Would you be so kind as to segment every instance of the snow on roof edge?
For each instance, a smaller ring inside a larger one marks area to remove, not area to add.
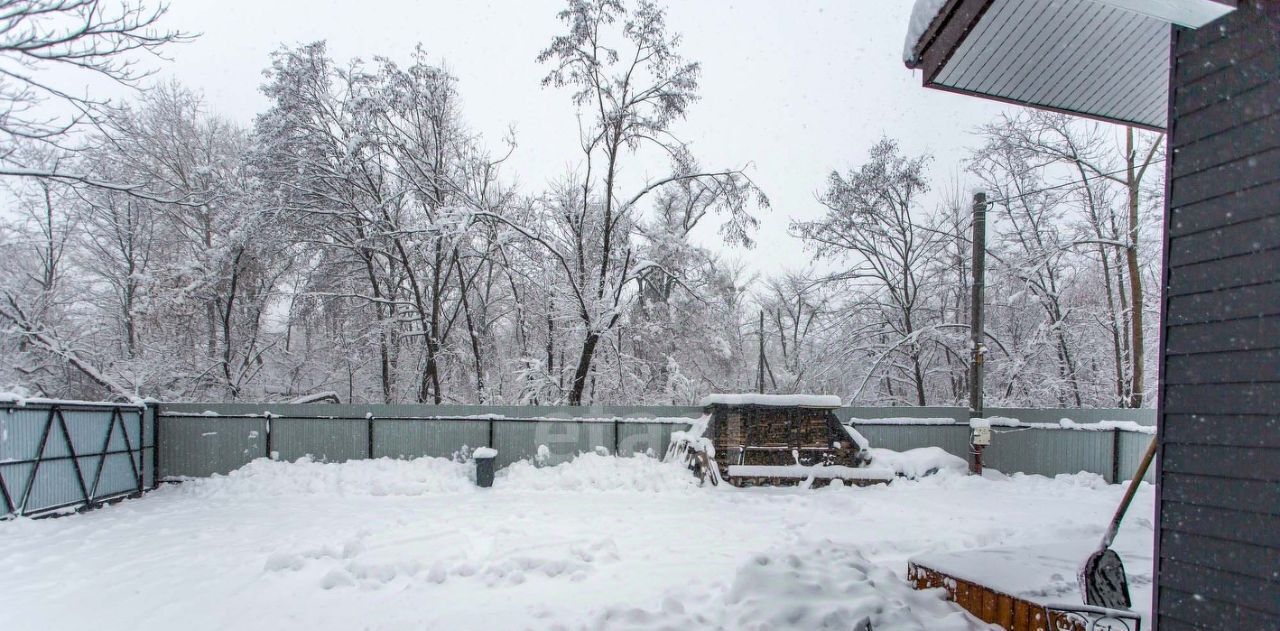
[[[939,16],[943,8],[947,4],[947,0],[916,0],[908,24],[908,28],[904,43],[903,60],[908,67],[912,67],[918,61],[915,56],[915,50],[921,39],[928,30],[930,26]]]

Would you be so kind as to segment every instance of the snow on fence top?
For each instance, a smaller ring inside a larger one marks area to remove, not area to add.
[[[1104,431],[1119,430],[1154,435],[1156,430],[1155,426],[1143,425],[1133,421],[1123,421],[1105,420],[1089,423],[1080,423],[1065,417],[1054,423],[1026,422],[1006,417],[990,417],[965,421],[944,417],[936,418],[893,417],[892,418],[850,418],[845,422],[854,425],[902,425],[913,426],[958,425],[972,427],[1001,427],[1025,429],[1064,429],[1082,431]]]
[[[882,425],[954,425],[958,423],[956,419],[949,417],[886,417],[884,418],[850,418],[847,422],[855,424]]]
[[[0,404],[8,404],[17,407],[23,407],[29,405],[91,406],[109,406],[113,407],[118,406],[145,407],[147,399],[134,399],[128,402],[112,401],[92,401],[55,399],[35,397],[29,397],[13,392],[0,392]]]
[[[301,396],[294,398],[287,402],[290,404],[322,403],[330,400],[336,402],[340,402],[338,392],[330,390]]]
[[[947,0],[916,0],[912,10],[903,51],[903,61],[909,65],[915,63],[915,49],[921,38],[930,25],[939,15]]]
[[[446,415],[425,416],[396,416],[391,420],[422,421],[489,421],[596,423],[663,424],[689,424],[696,419],[686,416],[617,416],[595,417],[563,416],[511,416],[500,414]],[[213,410],[205,410],[201,412],[182,412],[164,411],[163,416],[169,418],[183,418],[218,417],[239,419],[254,418],[272,418],[318,420],[388,419],[367,413],[358,417],[353,415],[291,415],[272,411],[237,413],[220,413]]]
[[[1003,427],[1045,429],[1064,429],[1084,431],[1103,431],[1120,430],[1155,435],[1156,427],[1143,425],[1132,421],[1118,421],[1106,420],[1090,423],[1079,423],[1067,418],[1062,418],[1056,423],[1044,423],[1024,422],[1016,419],[1003,417],[992,417],[985,419],[991,427]]]
[[[700,405],[704,407],[712,405],[754,405],[784,407],[837,408],[842,405],[840,397],[831,395],[804,395],[800,394],[786,395],[775,395],[751,393],[739,393],[737,394],[713,394],[702,399]]]

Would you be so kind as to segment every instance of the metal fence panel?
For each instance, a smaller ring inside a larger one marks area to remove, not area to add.
[[[43,428],[49,412],[47,408],[41,409],[17,408],[8,408],[0,412],[0,446],[0,462],[33,458],[40,440]]]
[[[152,447],[145,425],[151,417],[139,406],[42,401],[29,403],[6,402],[0,409],[0,517],[35,514],[62,509],[74,510],[152,488],[150,477],[143,474],[147,455]]]
[[[213,472],[224,473],[266,453],[263,437],[247,435],[255,429],[265,434],[264,420],[248,420],[253,429],[238,425],[245,415],[276,414],[270,443],[281,459],[291,460],[309,454],[319,459],[335,462],[369,455],[366,413],[374,416],[373,456],[378,457],[451,456],[463,446],[474,447],[488,444],[491,423],[499,467],[524,459],[535,459],[539,445],[548,446],[550,465],[562,462],[600,446],[623,455],[648,452],[663,454],[672,430],[688,427],[683,421],[701,415],[700,408],[690,406],[513,406],[310,404],[166,404],[163,409],[161,466],[165,475],[207,475]],[[1025,429],[1013,434],[998,428],[997,443],[987,450],[987,462],[997,469],[1050,474],[1090,470],[1111,477],[1114,445],[1103,445],[1104,441],[1123,442],[1108,432]],[[968,458],[968,410],[958,407],[843,407],[835,412],[842,420],[852,419],[874,446],[900,450],[933,445],[960,457]],[[1147,425],[1155,421],[1152,410],[1082,410],[989,408],[989,415],[1014,418],[1024,422],[1054,423],[1065,417],[1084,424],[1104,420],[1125,420]],[[206,426],[203,431],[165,435],[175,415],[187,415],[185,422]],[[946,424],[875,424],[877,418],[935,419]],[[180,462],[188,456],[203,460],[195,463]],[[660,418],[663,422],[633,422]]]
[[[283,417],[365,418],[368,413],[377,418],[459,418],[501,416],[526,419],[539,418],[558,419],[581,418],[597,419],[626,418],[660,418],[673,417],[696,418],[702,414],[701,407],[691,406],[497,406],[475,405],[381,404],[300,404],[243,403],[165,403],[161,414],[241,416],[271,414]]]
[[[968,408],[954,407],[918,407],[890,406],[870,407],[866,406],[852,407],[845,406],[834,411],[841,422],[846,423],[853,419],[911,418],[916,419],[950,419],[956,422],[968,422]]]
[[[487,445],[489,438],[489,422],[481,420],[413,420],[375,419],[374,432],[374,456],[396,458],[439,457],[451,457],[464,447],[473,448]]]
[[[7,501],[0,501],[0,516],[7,516],[11,514],[10,505],[16,510],[20,510],[23,496],[35,467],[34,463],[22,462],[35,458],[49,412],[47,408],[43,409],[34,409],[9,407],[0,413],[0,477],[6,488]]]
[[[90,469],[82,461],[81,468],[86,478],[86,485],[95,496],[105,496],[138,491],[138,476],[143,476],[143,488],[150,488],[145,474],[146,454],[148,450],[143,442],[144,434],[144,415],[142,409],[120,410],[119,424],[110,433],[110,439],[108,443],[101,428],[102,418],[77,418],[77,425],[85,435],[83,444],[92,445],[93,441],[103,441],[88,448],[92,451],[100,451],[103,443],[107,444],[105,460],[100,457],[93,457]],[[94,473],[101,459],[101,474]],[[77,453],[84,453],[77,443]],[[93,486],[96,477],[97,487]],[[88,413],[76,413],[80,416]]]
[[[1155,439],[1155,435],[1136,432],[1121,431],[1118,435],[1118,445],[1117,452],[1119,481],[1130,480],[1134,474],[1150,442]],[[1155,467],[1153,463],[1144,476],[1143,480],[1154,484]]]
[[[271,419],[270,427],[273,457],[280,460],[291,461],[305,457],[324,462],[343,462],[349,460],[367,458],[369,454],[368,422],[365,418],[351,419],[319,419],[282,417]]]
[[[547,447],[548,456],[542,463],[553,465],[570,461],[580,453],[593,451],[600,446],[612,452],[614,423],[610,422],[534,421],[494,420],[494,446],[499,452],[495,466],[503,467],[520,460],[535,459],[542,445]]]
[[[538,444],[535,423],[512,421],[494,420],[494,441],[492,446],[499,452],[495,462],[495,468],[501,468],[519,460],[532,459],[536,456]]]
[[[0,478],[5,486],[5,501],[0,501],[0,518],[6,518],[12,515],[19,507],[22,495],[34,465],[25,463],[0,463]]]
[[[76,480],[77,475],[75,467],[69,459],[42,462],[32,486],[29,498],[25,506],[27,514],[42,509],[72,505],[83,498],[80,486]]]
[[[1113,467],[1112,452],[1114,437],[1112,431],[1087,431],[1056,429],[1006,429],[995,428],[992,445],[984,451],[984,462],[988,466],[1006,473],[1018,472],[1051,476],[1063,473],[1094,472],[1111,480]]]
[[[99,496],[123,494],[137,491],[137,477],[141,472],[138,468],[144,463],[136,454],[132,460],[128,454],[109,454],[102,464],[102,468],[95,494]],[[82,464],[82,469],[86,476],[86,485],[92,485],[93,476],[92,469],[88,469]],[[94,457],[94,467],[100,458]],[[151,488],[146,486],[144,479],[144,488]]]
[[[390,418],[373,417],[373,457],[407,458],[426,456],[451,457],[463,447],[473,448],[489,444],[491,424],[494,445],[499,451],[498,467],[524,459],[535,459],[539,445],[548,445],[548,463],[557,464],[599,447],[626,455],[651,452],[659,456],[665,451],[673,428],[686,429],[687,423],[656,422],[651,419],[684,418],[652,415],[632,416],[630,420],[546,420],[530,414],[524,418],[418,418],[411,415],[419,410],[375,407]],[[228,411],[227,406],[197,406],[219,410],[192,415],[191,405],[181,411],[166,405],[161,417],[162,439],[161,461],[162,477],[196,476],[227,472],[265,454],[266,419],[227,415],[256,409],[243,406]],[[367,429],[369,418],[333,418],[334,414],[306,416],[296,411],[290,416],[271,419],[270,443],[278,459],[290,461],[308,454],[320,461],[338,461],[368,457]],[[369,408],[345,411],[353,414]]]
[[[900,451],[929,446],[937,446],[954,455],[967,459],[969,450],[969,429],[967,425],[877,425],[873,423],[855,423],[854,428],[866,438],[872,447],[883,448]]]
[[[1026,423],[1056,423],[1065,418],[1081,423],[1094,423],[1102,421],[1127,421],[1146,426],[1155,426],[1155,409],[1074,409],[1052,408],[985,408],[987,418],[1011,418]],[[920,418],[951,419],[958,423],[967,423],[969,416],[967,408],[959,407],[842,407],[835,411],[837,416],[843,423],[853,419]]]
[[[159,429],[159,475],[162,480],[183,477],[206,477],[216,474],[225,474],[242,466],[255,458],[267,457],[267,420],[263,418],[241,418],[188,416],[170,416],[166,405],[161,410]]]
[[[78,455],[102,451],[102,443],[107,433],[106,423],[112,420],[108,411],[66,409],[61,412],[70,441],[70,445]],[[71,455],[67,450],[67,442],[59,436],[51,435],[45,451],[46,456],[61,457]],[[119,432],[117,424],[116,431],[112,433],[114,441],[110,449],[124,450],[124,435]],[[62,425],[55,420],[53,434],[60,434]],[[136,446],[137,442],[136,436],[132,441]],[[125,423],[126,430],[130,423]]]
[[[690,426],[682,424],[621,422],[617,425],[618,443],[617,455],[630,456],[637,454],[648,454],[661,458],[669,445],[672,431],[685,430]]]
[[[1105,421],[1127,421],[1146,426],[1155,426],[1155,409],[1073,409],[1051,408],[986,408],[987,417],[1000,417],[1013,418],[1026,423],[1057,423],[1063,419],[1069,419],[1077,423],[1095,423]],[[967,421],[967,410],[962,418]]]

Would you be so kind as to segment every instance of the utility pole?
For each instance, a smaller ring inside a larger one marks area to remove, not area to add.
[[[973,275],[970,316],[971,344],[971,358],[969,380],[969,414],[971,422],[971,471],[978,474],[982,473],[982,450],[990,441],[990,426],[979,427],[972,420],[984,418],[983,386],[985,350],[984,327],[984,303],[986,224],[986,193],[975,192],[973,202],[972,257],[972,269]]]
[[[763,308],[759,312],[758,339],[759,337],[758,366],[758,380],[757,389],[758,393],[763,394],[765,390],[765,361],[764,338],[764,317]]]

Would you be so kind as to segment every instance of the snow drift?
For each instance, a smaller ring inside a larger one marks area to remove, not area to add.
[[[515,491],[525,490],[594,491],[635,491],[654,492],[689,491],[699,488],[699,481],[684,467],[643,455],[631,457],[617,457],[586,453],[569,462],[550,467],[538,467],[526,461],[517,462],[498,472],[495,487]]]
[[[869,561],[860,550],[828,541],[774,549],[751,557],[736,570],[727,588],[669,593],[655,609],[616,607],[605,610],[596,620],[599,628],[689,629],[704,628],[743,629],[838,629],[842,630],[889,629],[900,631],[965,631],[989,628],[945,600],[941,590],[917,591],[884,566]]]
[[[181,485],[179,492],[204,497],[309,495],[349,496],[410,496],[449,493],[468,493],[476,490],[474,464],[442,458],[425,457],[409,460],[384,458],[333,463],[316,462],[307,457],[288,463],[259,458],[230,474],[190,480]],[[569,462],[549,467],[540,467],[527,461],[517,462],[497,472],[495,489],[506,491],[616,491],[680,491],[698,488],[698,480],[682,467],[644,455],[617,457],[586,453]]]
[[[931,446],[899,452],[882,448],[870,448],[873,466],[890,468],[899,476],[911,479],[917,479],[943,470],[962,472],[968,469],[965,460],[947,452],[939,447]]]
[[[189,480],[180,485],[180,492],[206,497],[315,495],[356,496],[407,496],[465,491],[474,488],[474,469],[472,465],[443,458],[422,458],[407,460],[384,458],[333,463],[317,462],[305,457],[292,462],[259,458],[228,474]]]

